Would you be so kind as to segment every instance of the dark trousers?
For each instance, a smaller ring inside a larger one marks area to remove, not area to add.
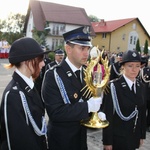
[[[132,142],[130,146],[130,142],[128,141],[127,141],[126,137],[120,136],[122,137],[118,136],[114,136],[113,140],[114,138],[113,143],[113,150],[136,150],[136,148],[133,148]]]
[[[148,101],[147,102],[147,127],[150,127],[150,100]]]

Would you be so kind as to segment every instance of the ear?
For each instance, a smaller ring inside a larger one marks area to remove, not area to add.
[[[71,53],[72,49],[71,48],[67,43],[65,46],[66,53],[67,55]]]

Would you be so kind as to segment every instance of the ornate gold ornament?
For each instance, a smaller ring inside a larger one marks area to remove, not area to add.
[[[107,58],[103,59],[102,54],[103,56],[104,49],[101,53],[98,48],[99,47],[93,47],[96,48],[97,53],[97,57],[95,58],[90,58],[90,60],[86,69],[84,70],[85,76],[84,81],[85,79],[86,85],[81,91],[85,90],[84,94],[82,95],[86,97],[86,98],[90,98],[91,96],[96,97],[102,96],[103,92],[107,92],[108,91],[107,86],[109,81],[110,71],[110,67],[108,64],[109,62]],[[106,120],[102,121],[98,116],[98,115],[97,111],[96,113],[93,112],[91,117],[90,119],[81,121],[81,124],[88,127],[93,128],[103,128],[108,126],[109,124],[110,123]],[[103,75],[101,67],[102,64],[104,67],[105,73],[103,77]],[[95,71],[94,72],[94,67],[97,66],[97,70]],[[101,64],[99,63],[101,60]],[[92,49],[91,50],[92,52]]]

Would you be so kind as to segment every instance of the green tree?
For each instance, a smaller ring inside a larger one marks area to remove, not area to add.
[[[88,17],[89,17],[90,22],[99,22],[100,20],[100,19],[93,15],[89,15]]]
[[[8,44],[12,44],[15,40],[24,36],[23,30],[25,21],[25,15],[19,14],[20,13],[14,14],[11,13],[8,17],[8,18],[4,20],[0,20],[0,38],[6,38],[6,40],[10,43]]]
[[[136,43],[136,49],[140,54],[141,52],[140,43],[139,38]]]
[[[47,45],[48,45],[46,42],[46,36],[47,36],[49,31],[48,30],[40,31],[38,31],[34,26],[34,29],[32,31],[33,34],[32,35],[35,40],[41,45],[45,46],[46,48],[47,49],[48,49]]]
[[[48,56],[52,62],[53,60],[54,62],[55,57],[55,53],[53,51],[49,53]]]
[[[148,41],[146,39],[144,46],[144,52],[143,50],[144,54],[148,54]]]

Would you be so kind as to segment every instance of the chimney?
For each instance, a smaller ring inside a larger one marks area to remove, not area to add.
[[[105,23],[104,19],[100,19],[99,26],[106,26],[106,21]]]

